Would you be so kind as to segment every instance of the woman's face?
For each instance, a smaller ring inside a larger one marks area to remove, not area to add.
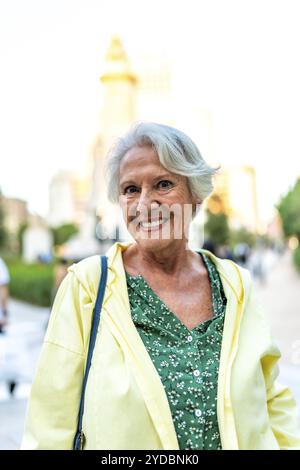
[[[152,249],[160,249],[166,247],[176,239],[186,243],[188,236],[188,230],[192,215],[196,208],[196,200],[192,196],[188,186],[187,177],[172,173],[162,166],[155,150],[149,146],[137,147],[130,148],[120,163],[120,202],[125,222],[130,233],[136,241],[145,248]]]

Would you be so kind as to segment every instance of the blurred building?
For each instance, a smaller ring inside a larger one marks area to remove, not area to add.
[[[21,199],[15,198],[11,198],[1,195],[0,198],[1,213],[3,213],[3,223],[6,233],[7,233],[6,248],[11,251],[18,254],[21,250],[21,239],[20,241],[21,234],[28,222],[29,214],[27,202]]]
[[[28,226],[23,234],[22,241],[22,253],[24,261],[29,263],[40,262],[50,262],[52,258],[53,236],[51,232],[45,219],[44,219],[38,215],[30,215],[28,222]]]
[[[138,79],[136,90],[136,120],[142,120],[157,121],[159,116],[159,121],[175,125],[173,105],[174,107],[174,102],[172,94],[172,71],[171,66],[167,57],[154,55],[147,53],[135,58],[134,66],[134,70]]]
[[[4,224],[6,228],[10,234],[16,234],[21,226],[27,223],[29,215],[27,204],[27,202],[21,199],[15,198],[9,198],[3,196],[1,200],[4,213]]]
[[[84,221],[88,192],[88,182],[86,178],[82,178],[78,175],[72,172],[65,171],[61,171],[52,178],[49,188],[49,213],[47,219],[50,226],[55,227],[67,223],[74,223],[80,225]]]
[[[231,226],[237,229],[244,227],[254,233],[259,233],[263,228],[259,219],[257,199],[256,173],[254,168],[250,166],[245,165],[241,166],[234,166],[226,168],[219,173],[215,180],[215,189],[212,197],[207,201],[207,206],[210,211],[214,213],[223,212],[228,216]]]

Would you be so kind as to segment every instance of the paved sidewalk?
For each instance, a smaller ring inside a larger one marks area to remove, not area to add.
[[[290,253],[286,253],[285,255],[277,260],[271,269],[267,277],[266,283],[262,285],[256,284],[258,296],[269,320],[272,334],[281,352],[282,356],[279,362],[280,372],[279,381],[290,387],[297,402],[300,411],[300,275],[297,273],[292,264]]]
[[[20,445],[26,409],[27,401],[30,391],[31,382],[35,369],[49,315],[49,309],[34,306],[13,300],[11,300],[9,305],[10,319],[10,324],[8,328],[8,333],[14,340],[17,344],[22,345],[22,350],[26,356],[26,362],[22,361],[26,368],[22,383],[17,385],[14,396],[11,399],[6,382],[0,381],[0,450],[4,449],[9,450],[18,449]]]

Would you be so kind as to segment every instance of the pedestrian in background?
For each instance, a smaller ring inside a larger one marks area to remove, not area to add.
[[[59,258],[59,259],[55,266],[54,271],[53,287],[52,292],[52,301],[53,301],[60,285],[66,275],[67,274],[69,265],[71,264],[66,258],[62,257],[63,258]]]

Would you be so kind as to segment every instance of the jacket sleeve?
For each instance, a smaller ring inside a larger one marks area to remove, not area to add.
[[[268,398],[268,407],[271,424],[273,432],[277,440],[281,450],[300,450],[299,418],[297,418],[297,410],[295,401],[289,388],[282,385],[275,379],[269,386],[267,390]]]
[[[271,329],[259,302],[257,300],[256,294],[252,293],[250,302],[254,303],[256,308],[259,312],[262,327],[264,331],[264,336],[266,343],[265,351],[261,358],[261,364],[265,382],[267,405],[271,428],[281,450],[296,450],[300,449],[300,437],[299,418],[296,403],[289,388],[283,385],[278,382],[279,369],[278,362],[281,356],[280,351],[275,343],[271,333]]]
[[[56,295],[31,390],[22,442],[21,449],[72,449],[74,437],[76,431],[87,344],[91,323],[93,304],[89,294],[77,278],[74,272],[69,272],[61,284]]]

